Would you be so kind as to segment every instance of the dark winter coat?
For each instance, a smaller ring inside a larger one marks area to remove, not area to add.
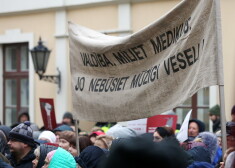
[[[33,148],[22,160],[21,159],[19,163],[17,163],[13,155],[10,155],[8,158],[11,164],[14,168],[32,168],[33,166],[32,161],[35,159],[34,150]]]
[[[35,168],[40,168],[44,165],[44,161],[48,153],[53,150],[57,150],[55,149],[59,148],[54,146],[44,144],[40,145],[40,154],[37,167]]]
[[[195,147],[187,151],[187,152],[191,157],[192,155],[192,158],[194,161],[205,162],[211,163],[210,153],[209,152],[205,147],[201,146],[196,146],[198,147]]]
[[[5,162],[1,159],[0,160],[0,168],[13,168],[13,167]]]

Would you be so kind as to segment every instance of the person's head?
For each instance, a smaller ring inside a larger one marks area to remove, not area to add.
[[[1,125],[0,128],[1,132],[2,130],[8,142],[9,138],[9,133],[11,130],[11,128],[7,126],[3,125]]]
[[[80,167],[85,168],[97,168],[102,160],[106,155],[107,154],[106,151],[96,146],[89,146],[83,150],[80,154],[79,157],[75,157],[76,161],[79,165]]]
[[[25,121],[25,122],[20,124],[12,129],[9,134],[9,139],[8,143],[10,150],[10,152],[14,155],[18,157],[26,154],[33,148],[35,147],[36,143],[33,138],[33,131],[31,127],[30,128],[30,123],[29,121]]]
[[[64,167],[69,168],[76,168],[76,163],[74,157],[67,151],[62,148],[58,148],[57,150],[54,150],[48,153],[46,159],[45,158],[45,163],[43,167],[41,168],[60,168]]]
[[[47,142],[50,143],[56,143],[56,136],[53,132],[49,131],[45,130],[47,131],[44,131],[39,135],[38,140],[42,140]]]
[[[44,166],[43,164],[42,168],[49,168],[50,162],[52,159],[56,151],[57,150],[53,150],[49,152],[46,157],[44,161]]]
[[[226,127],[227,141],[227,146],[228,148],[233,147],[235,147],[235,122],[228,122],[226,123]]]
[[[209,109],[209,115],[211,120],[214,121],[218,119],[220,115],[220,106],[218,105],[217,105],[213,106],[213,107]]]
[[[210,153],[211,163],[214,159],[214,157],[216,153],[216,151],[218,147],[217,139],[216,135],[210,132],[201,132],[195,139],[194,141],[199,141],[204,143],[206,148],[209,152]]]
[[[168,137],[174,137],[174,131],[171,127],[165,126],[161,127],[157,127],[155,130],[154,135],[153,133],[154,141],[157,142],[158,142],[162,140],[163,138]]]
[[[187,160],[188,156],[179,145],[178,141],[174,139],[170,138],[166,138],[160,142],[156,143],[148,139],[140,137],[134,137],[136,138],[125,139],[125,143],[121,143],[117,144],[111,149],[108,157],[102,165],[102,168],[128,168],[132,167],[137,168],[144,168],[153,167],[153,164],[160,168],[176,168],[174,167],[186,168],[188,164]]]
[[[231,117],[233,122],[235,122],[235,105],[234,105],[231,111]]]
[[[97,146],[104,149],[110,149],[112,142],[113,138],[111,136],[105,135],[99,135],[101,136],[97,136],[95,141],[94,146]]]
[[[28,112],[26,111],[21,111],[19,114],[18,118],[18,122],[22,123],[26,121],[30,121],[30,117]]]
[[[39,146],[34,150],[35,159],[31,162],[33,163],[33,168],[41,168],[45,163],[45,159],[47,155],[50,151],[58,149],[57,148],[57,147],[49,145],[43,144]]]
[[[69,125],[71,125],[69,126],[74,125],[74,121],[72,113],[68,112],[67,112],[65,113],[64,113],[62,121],[63,124]]]
[[[196,137],[199,133],[205,131],[205,124],[201,121],[196,119],[192,119],[190,120],[189,120],[188,135],[188,136],[192,137]]]
[[[89,136],[90,139],[93,144],[95,143],[96,137],[101,135],[105,135],[106,134],[102,131],[94,131],[96,132],[92,132]]]
[[[7,139],[3,131],[1,129],[0,131],[0,153],[2,153],[4,155],[9,154],[9,147],[7,145]]]
[[[128,138],[135,137],[137,136],[137,132],[136,134],[135,130],[132,129],[127,127],[124,127],[118,124],[117,124],[113,126],[106,132],[106,135],[108,135],[114,138],[114,139],[121,138]]]
[[[68,150],[71,145],[75,146],[76,148],[76,136],[74,132],[70,131],[64,131],[62,132],[61,133],[59,139],[59,147],[64,148],[62,149]]]
[[[217,137],[217,142],[220,147],[222,147],[222,139],[221,130],[217,131],[215,134]]]
[[[93,145],[93,144],[88,136],[79,136],[79,147],[81,153],[87,146]]]
[[[69,126],[65,124],[61,125],[55,128],[53,131],[56,136],[56,143],[59,144],[59,140],[60,134],[64,131],[73,131],[73,129]]]

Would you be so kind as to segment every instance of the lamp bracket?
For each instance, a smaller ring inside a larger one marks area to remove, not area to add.
[[[58,84],[58,89],[57,93],[60,93],[61,87],[61,73],[59,69],[57,67],[58,75],[49,75],[37,74],[39,75],[39,79],[45,81],[53,83]]]

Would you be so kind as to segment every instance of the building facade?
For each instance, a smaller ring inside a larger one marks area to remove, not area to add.
[[[68,21],[85,26],[104,33],[112,35],[124,36],[138,31],[159,18],[180,2],[180,0],[48,0],[35,1],[27,0],[0,0],[0,61],[1,65],[0,72],[0,95],[2,95],[2,99],[0,99],[0,108],[1,112],[0,119],[5,125],[10,125],[16,122],[19,112],[25,110],[29,111],[31,121],[41,126],[43,125],[39,102],[39,98],[53,98],[54,100],[57,122],[61,121],[64,112],[68,111],[72,111],[72,106],[69,58],[68,38],[67,25]],[[232,8],[235,4],[234,0],[222,0],[221,5],[223,44],[225,92],[225,107],[226,119],[230,121],[230,112],[232,107],[235,103],[235,88],[234,84],[235,78],[235,31],[234,33],[235,25],[231,20],[231,16],[235,16],[235,12]],[[197,118],[202,120],[209,126],[208,108],[219,103],[219,91],[218,86],[212,86],[201,90],[191,98],[188,99],[185,103],[174,109],[178,115],[178,122],[181,123],[189,109],[193,108],[193,118]],[[45,44],[51,51],[47,69],[45,74],[57,74],[57,67],[61,73],[61,89],[58,94],[58,85],[39,80],[39,78],[35,73],[31,56],[29,50],[36,46],[40,36]],[[80,127],[88,131],[93,123],[82,121]]]

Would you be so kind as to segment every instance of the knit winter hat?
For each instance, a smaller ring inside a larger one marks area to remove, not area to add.
[[[109,129],[106,133],[106,135],[108,135],[114,138],[114,139],[119,138],[125,138],[136,137],[137,135],[137,134],[133,129],[126,127],[124,127],[118,124],[115,125]]]
[[[43,145],[40,145],[40,154],[37,167],[35,168],[40,168],[46,163],[44,161],[48,153],[52,151],[57,149],[58,147],[53,146],[45,144],[41,144]]]
[[[76,163],[74,158],[70,153],[63,149],[59,147],[54,154],[50,162],[49,167],[50,168],[76,168]]]
[[[63,119],[66,118],[68,118],[72,120],[73,120],[73,116],[72,113],[68,112],[66,112],[65,114],[64,112]]]
[[[213,106],[213,107],[209,109],[209,114],[211,115],[220,116],[220,106],[218,105],[217,105]]]
[[[54,133],[50,131],[44,131],[39,135],[38,139],[44,138],[49,140],[51,144],[52,143],[55,143],[56,141],[56,137]]]
[[[53,130],[53,132],[60,131],[73,131],[73,129],[69,126],[64,124],[62,125],[61,125]]]
[[[33,131],[31,127],[30,128],[31,123],[29,121],[25,121],[25,122],[20,124],[12,129],[9,134],[9,139],[12,139],[17,141],[22,142],[29,145],[30,146],[34,147],[37,143],[38,142],[34,141],[33,136]]]

